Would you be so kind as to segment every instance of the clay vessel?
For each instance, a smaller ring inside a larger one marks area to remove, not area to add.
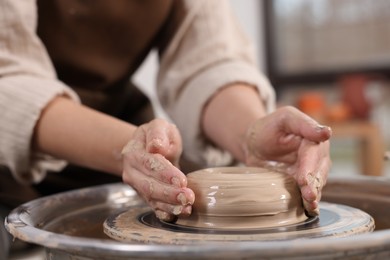
[[[239,229],[248,228],[252,229],[257,228],[283,226],[298,223],[307,219],[303,206],[300,191],[294,179],[287,174],[268,170],[263,168],[245,167],[221,167],[205,169],[193,172],[187,175],[188,185],[195,193],[195,202],[193,206],[193,212],[189,218],[179,218],[176,224],[187,226],[197,227]]]

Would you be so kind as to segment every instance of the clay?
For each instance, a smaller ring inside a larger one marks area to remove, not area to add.
[[[222,167],[201,170],[187,174],[188,186],[195,192],[195,200],[192,213],[190,217],[180,217],[177,222],[178,225],[196,227],[240,229],[245,229],[282,226],[289,225],[305,221],[307,218],[304,211],[300,191],[294,179],[290,176],[284,173],[272,171],[262,168],[240,167]]]

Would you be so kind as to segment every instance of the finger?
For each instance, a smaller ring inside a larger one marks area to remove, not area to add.
[[[147,151],[153,153],[157,153],[161,154],[174,164],[178,165],[178,161],[182,152],[182,143],[180,135],[178,130],[176,126],[165,121],[160,119],[156,119],[151,122],[151,125],[146,132]]]
[[[305,200],[303,200],[303,204],[307,214],[310,216],[318,216],[320,213],[317,201],[311,202],[309,202]]]
[[[180,183],[165,183],[158,180],[158,178],[154,178],[154,176],[148,176],[144,171],[140,171],[133,167],[129,167],[129,169],[126,169],[122,177],[124,182],[130,185],[137,190],[140,195],[147,201],[156,200],[162,201],[167,203],[183,205],[192,205],[195,199],[195,195],[191,189],[180,186]]]
[[[306,185],[299,188],[301,189],[301,193],[302,197],[305,201],[310,202],[310,203],[316,201],[318,197],[318,192],[311,187],[312,186]]]
[[[180,157],[182,150],[182,144],[180,135],[178,130],[176,126],[164,120],[160,119],[155,119],[149,123],[140,126],[135,132],[133,136],[132,143],[131,141],[126,145],[122,151],[122,155],[130,151],[139,150],[144,150],[151,153],[159,153],[166,157],[170,160],[172,158],[176,160]],[[137,146],[134,145],[134,142],[137,142]]]
[[[127,154],[137,152],[145,152],[145,135],[143,135],[142,131],[136,131],[134,134],[133,139],[130,140],[123,148],[121,153],[123,157],[124,156]]]
[[[161,153],[169,149],[170,140],[169,139],[169,130],[170,124],[164,120],[160,119],[155,119],[148,124],[145,126],[147,126],[145,130],[146,138],[146,150],[151,153]]]
[[[300,181],[301,189],[302,198],[304,203],[304,206],[309,215],[314,216],[319,214],[318,204],[321,199],[322,195],[322,190],[326,183],[327,170],[327,166],[320,168],[323,170],[318,172],[315,178],[311,173],[307,175],[304,181]],[[327,165],[324,160],[321,165]],[[324,173],[321,172],[326,172]]]
[[[278,114],[282,119],[282,125],[286,131],[286,132],[301,136],[304,138],[314,142],[320,142],[325,141],[329,139],[332,133],[331,127],[321,125],[312,118],[293,107],[285,107],[278,110]]]
[[[313,182],[316,178],[320,178],[322,182],[323,182],[327,175],[329,168],[327,164],[329,163],[329,155],[328,150],[329,146],[329,142],[317,143],[306,140],[302,140],[301,145],[297,154],[297,163],[298,169],[296,173],[300,175],[297,180],[299,185],[303,186]]]
[[[311,172],[310,172],[306,174],[302,174],[299,178],[298,183],[301,189],[302,197],[306,200],[310,202],[312,201],[319,200],[319,195],[321,192],[323,187],[324,187],[326,181],[326,177],[325,179],[323,174],[319,171],[322,171],[320,170],[315,174]]]
[[[181,205],[172,205],[167,203],[157,202],[151,202],[150,206],[154,209],[157,218],[162,219],[160,220],[170,221],[178,217],[186,217],[190,215],[192,211],[192,206],[190,205],[183,206]]]
[[[321,191],[316,190],[316,191],[313,190],[311,186],[307,185],[302,187],[301,188],[302,198],[305,210],[309,216],[315,216],[319,215],[319,207],[318,209],[319,204],[318,204],[321,197]]]
[[[297,152],[302,142],[302,137],[297,135],[291,134],[289,134],[279,139],[280,149],[281,153],[279,153],[275,154],[275,158],[271,157],[270,159],[274,159],[280,162],[291,164],[295,162],[296,162],[298,156]]]
[[[143,178],[145,179],[137,180],[134,184],[134,188],[143,195],[144,198],[148,201],[159,201],[175,205],[179,205],[184,206],[194,204],[195,196],[192,190],[188,188],[179,188],[156,181],[150,178]]]
[[[161,182],[173,185],[177,187],[187,187],[187,180],[184,174],[169,161],[166,158],[159,154],[154,154],[143,151],[135,151],[133,152],[129,152],[124,155],[124,167],[129,170],[132,168],[134,168],[145,175],[155,179]]]
[[[178,167],[179,165],[179,160],[182,153],[183,146],[182,144],[182,140],[179,131],[175,125],[172,125],[174,126],[170,129],[171,131],[169,132],[170,140],[170,145],[167,155],[166,153],[166,158],[171,161],[174,165]]]
[[[157,218],[163,221],[168,222],[175,222],[177,220],[177,216],[174,215],[170,213],[160,210],[155,210],[155,214]]]
[[[158,210],[155,210],[156,217],[161,220],[168,222],[175,222],[179,216],[172,213],[167,212],[162,210],[156,209]],[[192,209],[191,206],[188,206],[183,208],[184,213],[180,214],[180,217],[185,216],[183,217],[188,217],[191,213]]]

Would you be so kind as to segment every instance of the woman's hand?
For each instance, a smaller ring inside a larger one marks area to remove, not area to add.
[[[187,187],[187,180],[184,174],[177,168],[182,149],[181,137],[175,125],[171,124],[164,120],[160,119],[156,119],[148,123],[140,126],[135,132],[132,139],[123,149],[123,172],[122,177],[124,182],[128,184],[138,191],[139,195],[154,209],[157,217],[165,221],[173,221],[179,215],[190,215],[195,198],[193,191]]]
[[[281,167],[295,178],[301,190],[303,200],[305,208],[309,215],[319,215],[318,203],[321,198],[321,191],[326,182],[331,163],[329,152],[329,139],[331,135],[331,128],[322,126],[312,119],[298,110],[292,107],[284,107],[258,120],[249,128],[244,146],[246,162],[247,166],[276,167]]]

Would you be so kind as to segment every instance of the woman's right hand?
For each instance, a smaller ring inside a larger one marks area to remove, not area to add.
[[[123,160],[123,169],[122,178],[124,182],[134,188],[139,194],[154,210],[158,218],[165,221],[171,221],[175,220],[176,216],[182,215],[186,216],[190,215],[195,198],[193,191],[187,187],[187,180],[185,174],[178,169],[178,164],[182,149],[182,144],[179,132],[175,125],[161,119],[155,119],[149,123],[139,126],[135,132],[132,139],[128,143],[122,150]]]

